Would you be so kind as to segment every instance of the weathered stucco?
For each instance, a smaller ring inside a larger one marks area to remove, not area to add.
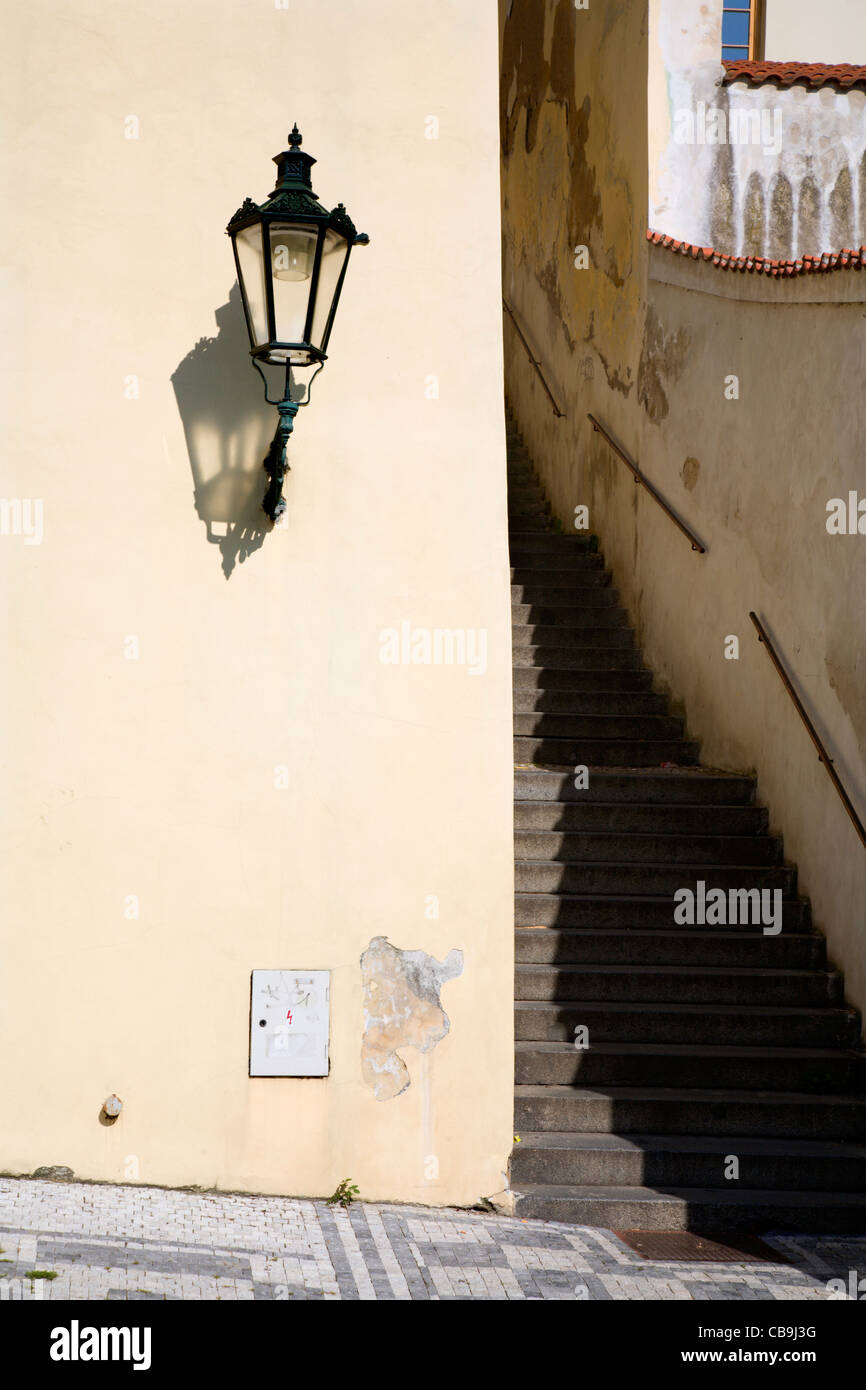
[[[722,0],[710,0],[696,8],[689,0],[650,0],[652,43],[649,98],[650,226],[696,245],[709,245],[726,254],[788,258],[866,244],[866,90],[837,90],[829,85],[814,91],[801,84],[786,89],[771,81],[755,87],[741,81],[722,86],[721,41]],[[861,11],[848,32],[852,51],[866,49],[866,11]]]
[[[701,739],[703,759],[725,768],[758,770],[760,794],[785,840],[786,857],[799,865],[801,890],[812,898],[816,922],[828,936],[831,955],[844,970],[850,999],[866,1006],[866,855],[747,617],[750,609],[762,616],[858,810],[866,819],[866,618],[866,535],[829,535],[827,502],[863,488],[862,445],[866,423],[863,393],[849,388],[866,373],[866,284],[858,271],[785,283],[743,277],[650,248],[649,311],[667,333],[686,333],[690,347],[662,428],[647,415],[640,462],[658,488],[708,545],[708,555],[698,558],[672,534],[662,513],[644,506],[638,519],[642,540],[637,569],[622,571],[629,544],[606,549],[634,614],[647,659],[686,707],[691,734]],[[740,661],[723,660],[723,641],[729,633],[740,636]],[[739,399],[726,399],[725,380],[737,377]],[[688,463],[695,455],[701,460],[696,477]]]
[[[720,5],[651,0],[650,45],[644,28],[645,6],[637,1],[611,8],[577,14],[573,101],[592,113],[581,152],[563,140],[503,155],[505,291],[521,312],[524,330],[550,377],[566,418],[557,420],[506,322],[506,385],[523,435],[561,522],[570,528],[576,503],[586,504],[649,664],[687,716],[689,733],[702,741],[702,759],[721,768],[759,771],[759,791],[828,941],[853,1003],[866,1009],[866,855],[748,618],[751,609],[762,615],[859,811],[866,818],[866,621],[866,537],[827,532],[827,502],[855,490],[866,500],[861,456],[866,429],[866,278],[856,270],[784,281],[729,272],[649,246],[643,262],[639,199],[649,180],[651,215],[674,235],[702,243],[741,235],[746,202],[753,246],[764,236],[779,248],[826,236],[860,216],[864,179],[854,179],[864,134],[859,94],[786,93],[785,102],[802,120],[795,141],[769,169],[729,148],[703,147],[697,167],[683,161],[680,185],[657,162],[666,151],[675,107],[706,85],[722,103],[746,101],[735,89],[712,88],[711,69],[719,79]],[[568,160],[590,159],[599,199],[593,233],[619,265],[630,259],[634,272],[619,291],[597,270],[576,272],[561,248],[558,289],[540,284],[571,175],[585,185],[588,173]],[[599,418],[708,547],[697,555],[586,422],[589,410]],[[624,95],[647,80],[647,121],[634,120]],[[621,178],[631,181],[631,197],[612,203],[605,192]],[[605,361],[634,386],[625,396],[597,364]],[[551,303],[565,303],[569,335],[553,321]],[[740,660],[724,659],[727,635],[740,637]]]
[[[463,953],[453,948],[441,964],[425,952],[401,950],[391,945],[385,937],[376,937],[360,958],[364,996],[364,1029],[361,1051],[363,1079],[379,1100],[394,1099],[411,1086],[409,1069],[397,1050],[410,1046],[423,1053],[429,1052],[449,1031],[451,1022],[441,1006],[440,991],[445,982],[463,973]]]
[[[642,303],[646,256],[644,207],[646,196],[646,4],[620,0],[578,11],[571,0],[502,0],[503,266],[504,294],[550,373],[552,389],[567,417],[557,422],[510,323],[504,329],[509,396],[526,425],[545,482],[562,514],[571,516],[576,503],[592,504],[593,490],[606,484],[585,472],[577,445],[583,432],[573,407],[577,400],[604,401],[609,391],[616,393],[628,418],[638,420],[637,394],[643,338]]]

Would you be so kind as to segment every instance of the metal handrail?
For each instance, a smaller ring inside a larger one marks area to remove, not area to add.
[[[705,554],[707,549],[681,520],[635,464],[631,461],[606,430],[592,414],[588,414],[588,418],[592,424],[594,431],[600,433],[609,445],[633,475],[635,482],[644,487],[668,517],[686,537],[690,542],[693,551]]]
[[[542,384],[557,418],[565,418],[556,401],[545,378],[540,362],[534,357],[530,346],[519,325],[512,309],[503,296],[502,305],[509,316],[536,372]]]
[[[862,843],[866,848],[866,831],[833,765],[833,761],[804,708],[780,659],[762,623],[754,612],[750,612],[749,616],[758,633],[758,640],[766,646],[767,652],[789,695],[802,722],[806,728],[813,743],[818,752],[819,760],[824,766]]]

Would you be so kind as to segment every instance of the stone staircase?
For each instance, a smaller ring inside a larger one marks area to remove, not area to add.
[[[698,750],[654,686],[593,537],[557,533],[519,436],[509,419],[509,512],[513,614],[516,904],[516,1136],[510,1171],[518,1214],[616,1229],[866,1232],[866,1072],[858,1012],[845,1005],[842,977],[827,963],[825,939],[812,928],[809,903],[797,895],[797,870],[783,861],[782,842],[768,833],[768,811],[755,804],[755,780],[701,768]],[[782,889],[782,932],[767,936],[760,925],[677,926],[674,892],[703,881],[708,889]],[[589,787],[575,787],[575,767],[589,767]],[[577,1028],[588,1029],[588,1048],[574,1047]]]

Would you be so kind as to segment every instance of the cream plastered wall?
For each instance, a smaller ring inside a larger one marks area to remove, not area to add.
[[[4,510],[4,852],[0,1169],[15,1173],[64,1164],[83,1177],[325,1196],[347,1177],[368,1197],[466,1204],[501,1190],[512,1136],[512,772],[499,243],[496,8],[493,0],[409,6],[402,0],[183,3],[42,2],[7,12],[3,179],[6,195],[3,496]],[[317,160],[312,185],[330,208],[342,200],[372,244],[354,251],[325,369],[291,442],[287,524],[271,531],[257,508],[266,478],[260,465],[276,420],[251,369],[225,224],[246,195],[264,200],[294,119]],[[396,1098],[379,1101],[362,1077],[362,955],[374,937],[463,965],[440,989],[451,1030],[427,1051],[403,1047],[412,1085]],[[250,972],[255,968],[331,970],[331,1069],[328,1079],[249,1079]],[[383,665],[379,634],[401,625],[465,631],[473,666]],[[125,1105],[116,1125],[99,1124],[100,1106],[113,1091]]]
[[[866,35],[863,0],[829,0],[817,7],[812,0],[765,0],[765,33],[764,56],[769,61],[800,61],[810,63],[837,63],[866,64]]]
[[[564,5],[549,4],[545,48],[512,29],[505,9],[503,93],[503,181],[505,284],[565,415],[557,420],[508,323],[505,327],[507,389],[536,468],[565,528],[583,503],[637,629],[638,641],[711,766],[758,773],[758,792],[808,895],[852,1003],[866,1009],[866,855],[748,618],[753,609],[764,619],[860,813],[866,819],[866,610],[866,535],[829,535],[827,503],[855,491],[864,502],[862,455],[866,419],[860,386],[866,365],[866,281],[861,270],[782,283],[730,273],[647,247],[642,209],[657,90],[650,81],[646,121],[631,106],[635,89],[647,93],[647,67],[658,73],[675,57],[674,32],[666,56],[647,48],[644,7],[638,0],[609,8],[595,31],[579,28],[592,11],[577,16],[570,53],[575,75],[569,102],[588,115],[580,140],[567,145],[550,75],[536,57],[556,52],[548,36],[566,22]],[[709,547],[706,557],[697,555],[588,424],[591,410]],[[590,268],[577,271],[567,253],[575,240],[569,211],[576,201],[589,219]],[[535,118],[551,132],[546,141],[524,138]],[[740,660],[725,660],[725,638],[739,637]],[[510,144],[507,125],[520,92],[525,94]],[[725,398],[728,377],[737,377],[737,399]],[[626,266],[616,282],[602,267]]]

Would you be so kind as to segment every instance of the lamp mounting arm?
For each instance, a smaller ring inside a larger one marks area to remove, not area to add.
[[[271,520],[276,523],[284,513],[287,505],[282,493],[283,483],[289,466],[287,460],[287,445],[293,429],[295,417],[299,408],[298,402],[286,398],[276,403],[279,414],[279,421],[268,454],[262,464],[270,480],[262,504],[262,508]],[[290,386],[287,381],[287,395]]]

